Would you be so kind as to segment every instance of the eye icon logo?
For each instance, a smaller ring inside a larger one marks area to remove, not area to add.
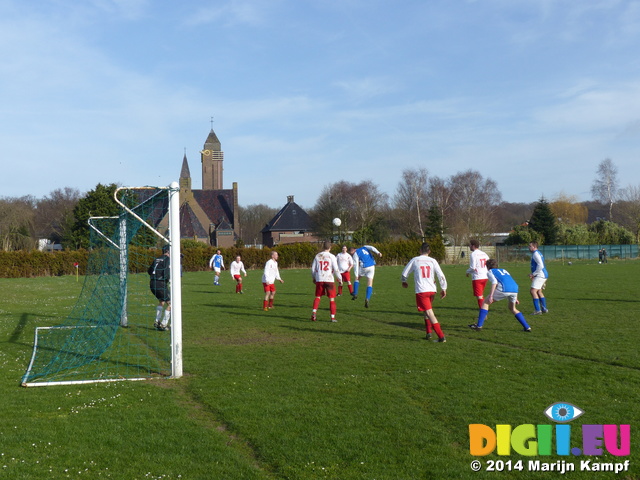
[[[577,418],[585,412],[573,405],[568,403],[563,402],[559,402],[549,406],[544,412],[547,417],[556,422],[561,423],[569,422]]]

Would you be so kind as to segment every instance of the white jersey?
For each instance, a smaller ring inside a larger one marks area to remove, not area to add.
[[[232,277],[239,275],[242,273],[246,276],[246,271],[244,265],[242,261],[238,262],[237,261],[233,261],[230,265],[230,269],[229,270]]]
[[[472,275],[472,280],[480,280],[488,278],[487,274],[487,270],[486,263],[489,258],[487,254],[479,249],[476,249],[469,255],[470,263],[469,267],[465,273]]]
[[[345,252],[341,252],[336,256],[338,267],[339,272],[342,273],[349,271],[353,266],[354,262],[353,263],[353,258],[349,253]]]
[[[281,280],[278,268],[278,263],[273,259],[271,259],[266,262],[262,279],[262,283],[269,284],[273,284],[277,280]]]
[[[436,292],[437,290],[435,280],[436,275],[442,291],[447,289],[447,282],[439,264],[435,259],[426,255],[419,255],[411,260],[405,267],[402,273],[402,281],[406,282],[409,274],[414,273],[415,289],[415,293]]]
[[[336,258],[334,255],[326,251],[318,253],[314,259],[311,269],[312,275],[316,282],[333,282],[335,277],[340,281],[340,274]]]

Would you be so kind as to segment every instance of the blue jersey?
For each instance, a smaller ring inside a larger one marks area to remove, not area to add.
[[[548,273],[545,264],[544,257],[539,250],[535,250],[532,254],[531,261],[531,272],[536,276],[541,276],[544,278],[548,278]]]
[[[210,267],[217,268],[221,268],[224,264],[223,260],[223,256],[219,254],[216,254],[211,258],[210,263]]]
[[[356,258],[359,260],[363,268],[370,267],[376,265],[375,259],[371,253],[370,249],[374,247],[364,246],[357,249],[355,253]]]
[[[498,285],[497,290],[506,293],[518,293],[519,288],[517,284],[510,274],[506,270],[499,268],[495,268],[488,271],[488,277],[492,284],[497,283]]]

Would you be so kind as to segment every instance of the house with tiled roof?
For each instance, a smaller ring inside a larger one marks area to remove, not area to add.
[[[261,231],[263,244],[268,247],[273,247],[281,244],[305,242],[317,242],[321,240],[313,234],[311,219],[304,209],[301,208],[294,200],[294,196],[292,195],[287,197],[287,203],[271,220]]]
[[[180,218],[181,238],[197,240],[207,244],[223,248],[233,246],[239,234],[239,225],[237,214],[239,210],[238,203],[238,184],[234,182],[231,189],[223,189],[223,165],[224,155],[221,149],[221,144],[212,128],[200,153],[202,166],[202,189],[193,189],[191,176],[186,154],[184,156],[179,180],[180,192],[180,207],[179,212]]]

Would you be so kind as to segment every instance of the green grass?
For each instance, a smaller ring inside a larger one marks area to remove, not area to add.
[[[407,479],[558,478],[558,472],[471,472],[468,424],[553,424],[542,412],[558,400],[573,403],[586,412],[573,425],[572,447],[580,443],[580,424],[631,424],[631,457],[531,457],[545,462],[591,460],[605,462],[631,460],[631,471],[616,476],[609,472],[571,472],[567,478],[640,478],[640,452],[635,429],[640,423],[640,356],[638,352],[639,290],[640,262],[610,262],[607,266],[594,263],[550,264],[551,277],[546,292],[551,313],[541,317],[528,317],[534,332],[526,335],[502,302],[493,305],[482,333],[467,328],[478,312],[464,266],[444,266],[450,285],[447,297],[433,306],[448,340],[445,344],[424,341],[424,323],[415,308],[413,290],[400,288],[400,267],[378,267],[371,309],[364,309],[362,299],[351,301],[349,295],[338,298],[338,323],[329,323],[327,298],[323,299],[316,324],[309,321],[313,288],[308,270],[282,271],[285,285],[278,284],[275,310],[263,312],[260,271],[249,271],[243,295],[236,295],[229,274],[223,274],[221,287],[213,287],[211,273],[186,273],[183,279],[184,379],[22,389],[19,384],[31,354],[34,326],[57,324],[73,305],[81,287],[73,277],[0,280],[3,297],[0,307],[0,386],[0,478],[23,479],[62,478],[167,479]],[[521,284],[521,310],[531,313],[526,264],[504,265]],[[530,460],[515,454],[505,458],[492,454],[479,460],[490,460]]]

